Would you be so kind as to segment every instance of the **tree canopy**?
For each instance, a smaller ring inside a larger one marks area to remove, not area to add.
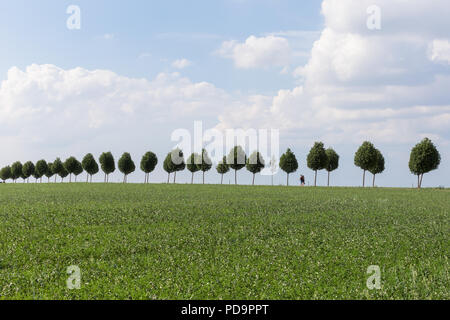
[[[199,166],[197,164],[201,162],[201,156],[197,153],[192,153],[188,158],[186,164],[186,166],[187,170],[191,172],[191,184],[195,183],[194,182],[194,174],[200,170]]]
[[[281,156],[279,166],[283,171],[287,173],[287,184],[289,187],[289,175],[297,171],[299,166],[298,162],[295,155],[291,150],[292,149],[287,149],[286,153]]]
[[[429,138],[425,138],[413,148],[410,155],[409,166],[411,173],[418,176],[418,188],[421,188],[423,179],[423,175],[437,169],[441,162],[441,157],[439,152],[436,147],[433,143]]]
[[[30,161],[29,161],[25,163],[22,168],[22,172],[24,179],[29,179],[29,177],[33,175],[35,171],[35,165]]]
[[[247,160],[246,169],[253,174],[253,180],[252,185],[256,184],[255,183],[255,176],[258,172],[259,174],[265,166],[265,162],[260,152],[254,151]]]
[[[19,178],[22,177],[22,170],[23,166],[21,162],[17,161],[18,162],[14,162],[11,167],[11,177],[14,182]]]
[[[307,165],[311,170],[315,171],[315,175],[314,186],[317,186],[317,171],[325,169],[328,163],[328,159],[324,145],[322,142],[316,142],[310,151],[307,157]]]
[[[363,188],[365,185],[365,175],[366,171],[373,167],[376,163],[377,157],[376,149],[372,143],[367,141],[365,141],[359,148],[355,154],[354,160],[354,164],[359,167],[363,170]]]
[[[247,160],[247,156],[245,152],[241,146],[235,146],[230,152],[227,158],[227,165],[232,169],[235,171],[235,183],[237,186],[237,171],[240,170],[246,166]]]
[[[128,175],[134,172],[136,168],[135,165],[134,161],[132,159],[130,154],[126,152],[121,156],[119,160],[118,165],[119,170],[124,174],[124,181],[122,182],[126,183]]]
[[[326,151],[326,154],[328,159],[326,169],[328,173],[328,187],[330,184],[330,173],[338,169],[339,165],[339,161],[340,157],[339,156],[334,149],[330,148],[329,147]]]
[[[109,175],[114,172],[116,171],[115,161],[114,157],[111,152],[106,152],[102,153],[99,159],[100,164],[101,168],[105,175],[105,182],[109,182]]]
[[[151,152],[147,152],[142,158],[140,165],[141,170],[145,173],[145,183],[149,183],[149,174],[154,171],[158,162],[158,159],[155,153]]]
[[[375,163],[368,171],[373,174],[373,187],[375,187],[375,176],[384,172],[385,168],[385,161],[384,157],[381,152],[377,149],[376,150],[376,159]]]
[[[222,160],[222,161],[219,162],[216,168],[217,172],[221,175],[221,184],[223,184],[223,178],[224,174],[228,173],[230,171],[230,167],[228,166],[226,156],[224,156]]]

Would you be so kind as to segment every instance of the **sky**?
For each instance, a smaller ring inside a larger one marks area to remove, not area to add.
[[[161,164],[165,156],[178,143],[172,140],[173,133],[183,128],[193,134],[195,121],[201,121],[205,130],[250,129],[279,131],[280,153],[290,147],[298,157],[300,168],[291,181],[298,184],[298,176],[303,173],[310,185],[313,181],[313,172],[306,167],[306,155],[316,140],[340,153],[340,167],[332,176],[332,185],[357,186],[362,185],[362,171],[353,165],[353,157],[359,145],[369,139],[386,157],[386,171],[377,178],[377,185],[385,187],[412,187],[416,180],[407,167],[412,146],[428,136],[439,149],[442,159],[440,169],[425,176],[424,187],[449,186],[450,172],[450,4],[447,0],[339,0],[307,1],[267,0],[119,1],[113,0],[29,1],[18,0],[0,2],[0,167],[17,161],[76,157],[80,159],[89,152],[98,157],[103,151],[112,151],[117,160],[123,152],[130,152],[138,168],[141,156],[150,149],[158,155],[160,165],[150,178],[154,183],[167,180]],[[251,184],[251,174],[243,170],[239,174],[239,183]],[[206,175],[206,183],[219,183],[220,177],[213,170]],[[138,170],[128,178],[132,182],[142,182],[145,176]],[[179,183],[190,183],[190,173],[184,172],[177,177]],[[271,176],[257,176],[257,184],[271,184]],[[285,174],[280,172],[274,178],[275,185],[285,183]],[[326,185],[326,173],[320,172],[318,185]],[[78,16],[70,6],[79,8],[79,28],[75,28]],[[111,181],[121,181],[121,174],[116,171]],[[229,173],[224,181],[229,184],[234,179]],[[103,181],[99,174],[95,181]]]

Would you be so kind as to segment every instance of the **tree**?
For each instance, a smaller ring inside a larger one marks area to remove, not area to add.
[[[326,168],[328,160],[328,159],[324,146],[325,145],[321,142],[316,142],[310,151],[307,157],[307,165],[311,170],[315,171],[314,187],[315,186],[317,186],[317,172]]]
[[[325,169],[327,170],[328,174],[328,182],[327,186],[330,186],[330,173],[338,169],[339,165],[339,160],[340,158],[338,154],[331,148],[330,148],[326,150],[327,159],[327,165]]]
[[[48,183],[50,183],[50,179],[54,174],[51,168],[52,168],[53,164],[49,162],[47,165],[48,166],[48,170],[46,171],[45,175],[48,179]]]
[[[360,147],[355,154],[354,163],[356,166],[360,167],[363,171],[363,187],[365,187],[365,179],[366,171],[373,167],[376,164],[377,156],[376,150],[372,143],[365,141]]]
[[[227,164],[229,167],[235,171],[235,185],[237,185],[237,171],[240,170],[245,167],[247,161],[247,157],[245,152],[241,146],[235,146],[230,152],[227,158]]]
[[[61,178],[61,183],[65,182],[64,181],[64,177],[65,179],[69,174],[69,173],[65,167],[63,165],[59,173],[58,174]]]
[[[69,182],[71,182],[71,178],[72,174],[74,174],[77,169],[78,161],[75,157],[72,156],[67,159],[66,160],[63,165],[64,165],[64,167],[69,174]]]
[[[373,175],[373,187],[375,187],[375,180],[376,174],[381,174],[385,169],[385,160],[381,152],[377,149],[376,150],[376,161],[375,163],[368,171],[372,173]]]
[[[430,139],[425,138],[412,149],[409,162],[410,172],[418,176],[418,190],[422,187],[423,175],[437,169],[440,165],[441,159],[440,153]]]
[[[57,175],[60,175],[62,178],[61,174],[65,169],[61,160],[59,159],[61,158],[57,158],[52,164],[51,168],[52,172],[55,176],[55,184],[56,182]]]
[[[299,166],[295,154],[289,149],[287,149],[287,152],[281,156],[279,165],[282,170],[287,173],[287,186],[289,186],[289,175],[292,173],[296,172]]]
[[[113,156],[111,152],[105,152],[107,153],[102,153],[102,154],[99,159],[102,171],[105,173],[105,177],[104,181],[105,183],[109,182],[109,175],[115,171],[116,170],[114,157]]]
[[[11,167],[11,177],[14,182],[15,184],[16,182],[16,180],[21,177],[23,173],[22,172],[23,164],[22,166],[21,162],[17,161],[18,162],[13,163]]]
[[[121,157],[119,160],[118,165],[120,171],[124,174],[124,178],[123,182],[127,184],[127,179],[128,175],[134,172],[136,168],[134,163],[129,153],[125,152]]]
[[[143,157],[141,161],[140,166],[141,170],[145,173],[145,182],[143,183],[149,183],[149,174],[154,171],[158,162],[158,159],[156,155],[152,152],[147,152]]]
[[[253,180],[252,185],[256,184],[255,183],[255,175],[260,172],[262,171],[262,170],[265,166],[265,162],[260,152],[255,151],[255,152],[251,154],[247,161],[246,168],[247,170],[253,174]]]
[[[44,160],[39,160],[36,164],[36,170],[35,168],[36,174],[37,177],[38,175],[41,180],[42,183],[42,177],[47,174],[48,170],[49,172],[49,167],[46,161]]]
[[[83,159],[81,164],[83,169],[87,174],[87,178],[86,182],[88,183],[90,178],[91,183],[92,181],[92,176],[98,173],[99,171],[99,167],[94,157],[91,153],[88,153]]]
[[[209,171],[212,167],[212,162],[209,156],[207,151],[204,149],[202,150],[202,154],[199,158],[199,160],[197,164],[197,168],[203,173],[203,184],[205,184],[205,172]]]
[[[170,152],[166,157],[163,164],[163,168],[168,174],[168,178],[167,182],[169,185],[170,181],[170,174],[174,172],[175,172],[175,167],[172,162],[172,152]]]
[[[186,166],[184,158],[184,155],[181,149],[177,148],[171,152],[171,160],[173,167],[174,171],[174,185],[176,182],[176,176],[177,172],[179,172],[185,170]]]
[[[74,173],[75,177],[75,182],[77,182],[77,177],[81,174],[82,174],[84,170],[83,169],[82,165],[77,159],[76,163],[76,167],[73,173]]]
[[[190,170],[191,174],[191,184],[195,183],[194,182],[194,174],[200,170],[199,165],[198,167],[197,163],[201,162],[201,158],[199,154],[195,153],[192,153],[187,160],[187,162],[186,166],[189,172]]]
[[[24,180],[28,180],[26,181],[29,182],[29,177],[33,175],[35,171],[35,165],[30,160],[23,165],[22,170]]]
[[[223,178],[224,174],[228,173],[230,171],[230,167],[228,166],[226,156],[224,156],[222,161],[220,162],[219,163],[216,168],[217,172],[221,175],[221,184],[223,184]]]
[[[9,178],[10,179],[12,175],[11,171],[11,167],[10,166],[6,166],[0,170],[0,179],[4,181],[2,182],[6,182]]]

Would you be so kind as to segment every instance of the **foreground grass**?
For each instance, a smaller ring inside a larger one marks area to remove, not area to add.
[[[30,185],[0,185],[0,299],[450,299],[450,284],[448,272],[450,195],[449,190],[346,189],[226,186],[154,185],[140,185],[30,184]],[[381,267],[382,290],[367,290],[367,269],[371,264]],[[79,265],[82,275],[81,290],[67,290],[67,266]]]

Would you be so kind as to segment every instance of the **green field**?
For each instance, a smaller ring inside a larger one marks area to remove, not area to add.
[[[449,244],[450,190],[433,190],[272,187],[177,185],[28,184],[0,185],[0,299],[450,299],[450,285],[448,269]],[[382,289],[369,291],[366,284],[368,276],[367,269],[371,264],[381,267]],[[81,290],[67,290],[67,266],[78,265],[81,271]]]

